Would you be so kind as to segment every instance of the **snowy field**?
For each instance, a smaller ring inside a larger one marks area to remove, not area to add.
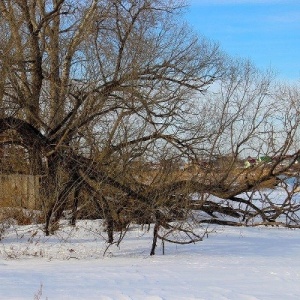
[[[112,246],[103,257],[106,245],[100,234],[100,225],[95,222],[81,222],[80,229],[71,229],[67,226],[62,228],[57,235],[47,239],[33,227],[25,227],[9,231],[0,244],[0,299],[58,299],[141,300],[187,300],[191,299],[242,300],[266,299],[279,300],[300,299],[300,231],[280,228],[245,228],[215,227],[209,237],[196,244],[182,246],[180,245],[166,244],[165,255],[162,255],[162,245],[158,245],[156,256],[149,256],[151,241],[151,233],[144,234],[138,227],[129,232],[120,247]]]

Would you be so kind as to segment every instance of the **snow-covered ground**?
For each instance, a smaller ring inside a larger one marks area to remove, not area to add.
[[[151,241],[151,232],[145,234],[137,227],[128,233],[120,247],[112,246],[103,257],[106,245],[101,235],[101,226],[95,221],[80,221],[78,228],[72,230],[68,227],[62,227],[58,234],[47,239],[33,227],[24,227],[9,231],[0,244],[0,299],[56,299],[140,300],[181,300],[196,299],[217,300],[228,299],[233,300],[276,299],[281,300],[300,299],[300,231],[275,227],[271,228],[233,228],[216,226],[211,234],[200,243],[187,245],[166,244],[165,255],[162,255],[162,246],[158,244],[157,255],[149,256]]]

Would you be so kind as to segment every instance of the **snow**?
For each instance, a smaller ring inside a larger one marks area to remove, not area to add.
[[[300,291],[300,246],[299,241],[300,231],[275,227],[242,227],[236,228],[215,226],[209,236],[197,244],[183,245],[165,244],[165,255],[162,254],[162,244],[158,245],[156,256],[148,256],[152,240],[151,232],[146,233],[136,226],[129,232],[119,247],[113,245],[103,254],[107,246],[102,236],[103,232],[99,221],[81,221],[75,229],[63,224],[56,235],[49,238],[44,237],[41,231],[31,225],[11,229],[2,241],[0,247],[0,299],[55,299],[142,300],[165,300],[214,299],[218,300],[291,299],[299,299]]]

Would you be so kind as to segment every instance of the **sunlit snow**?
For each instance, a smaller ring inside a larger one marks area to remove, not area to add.
[[[162,254],[162,244],[158,245],[156,256],[148,256],[152,240],[151,233],[144,233],[138,226],[131,230],[119,247],[112,245],[103,257],[107,245],[101,236],[102,232],[100,221],[80,221],[77,228],[64,227],[54,236],[47,238],[33,227],[25,227],[10,231],[2,241],[0,247],[0,299],[98,299],[102,300],[117,299],[150,300],[227,299],[234,300],[265,299],[299,299],[300,291],[300,242],[300,231],[275,227],[236,228],[216,226],[211,228],[211,234],[200,243],[184,245],[165,244],[165,255]]]

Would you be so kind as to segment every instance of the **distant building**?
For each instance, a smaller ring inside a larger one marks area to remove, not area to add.
[[[252,157],[248,156],[246,160],[244,165],[246,169],[247,168],[252,167],[257,164],[257,159]]]

